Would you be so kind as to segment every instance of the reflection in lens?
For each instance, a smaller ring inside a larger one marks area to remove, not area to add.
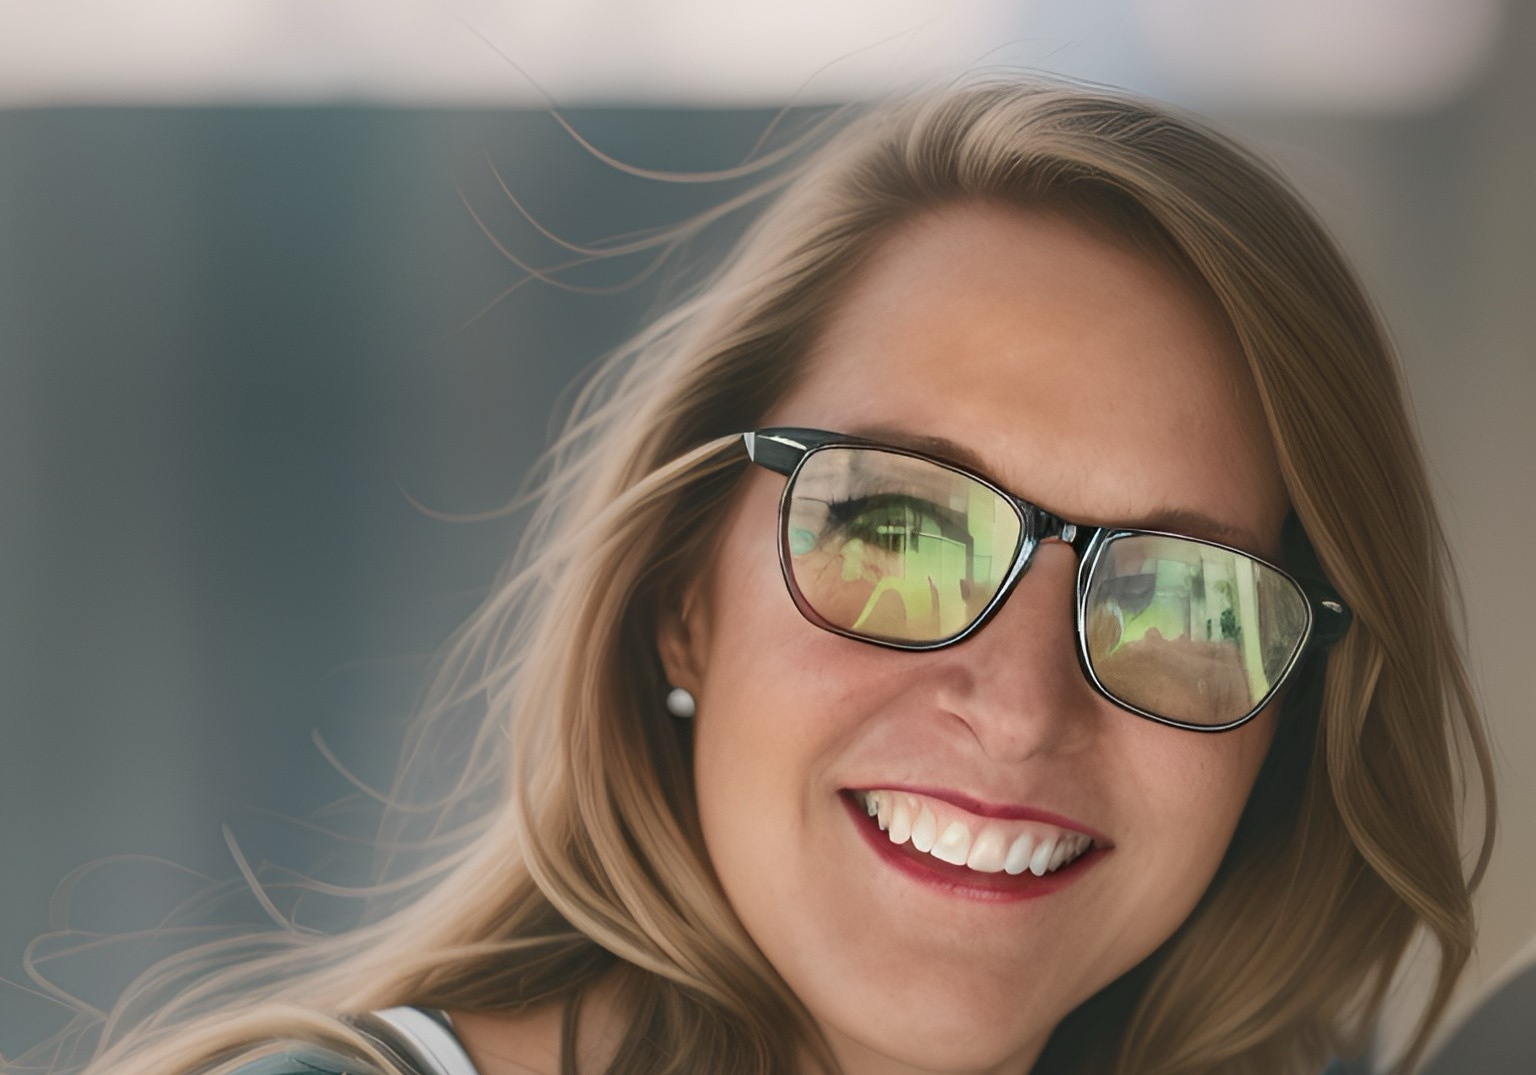
[[[1282,574],[1248,556],[1190,539],[1136,534],[1112,538],[1095,564],[1084,601],[1084,640],[1093,671],[1108,692],[1140,709],[1191,724],[1224,724],[1244,717],[1264,700],[1298,653],[1308,621],[1305,601],[1295,584]]]
[[[1020,539],[1020,518],[1010,503],[985,484],[932,462],[874,448],[840,447],[819,450],[808,456],[793,480],[785,539],[793,580],[805,602],[831,626],[871,638],[902,642],[938,642],[961,633],[979,616],[998,589]]]

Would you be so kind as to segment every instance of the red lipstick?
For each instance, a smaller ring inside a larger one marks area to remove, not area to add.
[[[848,792],[841,796],[850,819],[866,843],[881,860],[910,879],[955,897],[983,903],[1012,903],[1045,896],[1065,888],[1082,876],[1108,853],[1108,847],[1095,847],[1073,861],[1044,876],[1037,876],[1027,871],[1017,875],[978,872],[961,865],[951,865],[913,847],[910,843],[894,844],[862,805],[856,793]],[[1021,815],[1007,815],[1017,820],[1032,820],[1093,835],[1077,825],[1038,811],[1026,811]],[[958,806],[963,805],[947,793],[941,796],[914,788],[903,788],[915,793],[932,795]]]

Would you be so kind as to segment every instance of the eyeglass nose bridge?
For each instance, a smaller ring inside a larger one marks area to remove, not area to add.
[[[1007,574],[999,584],[997,592],[984,610],[966,630],[945,644],[954,644],[975,633],[995,615],[1011,596],[1019,581],[1030,567],[1041,545],[1049,541],[1057,540],[1071,547],[1077,559],[1076,586],[1080,592],[1083,581],[1083,570],[1092,558],[1087,555],[1100,528],[1082,526],[1070,522],[1034,504],[994,487],[995,491],[1013,506],[1020,516],[1021,526],[1019,549]],[[1079,598],[1074,594],[1074,606]]]

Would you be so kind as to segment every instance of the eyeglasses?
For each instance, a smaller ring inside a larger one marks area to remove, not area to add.
[[[925,651],[956,644],[977,631],[1002,604],[1043,540],[1060,539],[1079,554],[1075,605],[1079,661],[1089,683],[1109,701],[1144,718],[1188,730],[1219,731],[1237,727],[1256,715],[1297,669],[1310,646],[1342,637],[1352,615],[1322,578],[1300,580],[1270,562],[1229,546],[1182,535],[1130,528],[1077,526],[1009,493],[981,476],[917,452],[826,431],[771,427],[741,435],[750,460],[787,477],[779,512],[779,558],[789,593],[807,621],[836,634],[890,648]]]

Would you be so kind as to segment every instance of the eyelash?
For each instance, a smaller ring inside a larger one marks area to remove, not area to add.
[[[873,512],[899,510],[903,516],[890,516],[892,521],[900,517],[908,519],[932,519],[938,522],[938,534],[968,543],[969,535],[962,519],[931,501],[902,494],[885,493],[826,502],[826,509],[829,516],[843,532],[884,547],[889,548],[877,535],[853,534],[854,525],[860,517]]]

